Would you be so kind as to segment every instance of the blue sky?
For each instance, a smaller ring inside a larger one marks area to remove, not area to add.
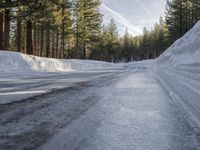
[[[113,18],[117,24],[119,31],[120,34],[123,34],[126,29],[127,27],[130,34],[136,35],[141,34],[144,27],[146,27],[150,30],[159,19],[160,16],[165,16],[165,8],[166,0],[102,0],[102,4],[100,8],[101,11],[104,15],[104,24],[106,24],[111,21],[109,19]]]

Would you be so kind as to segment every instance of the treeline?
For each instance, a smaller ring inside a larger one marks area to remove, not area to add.
[[[104,29],[101,35],[102,39],[100,43],[93,53],[92,58],[110,61],[114,61],[116,62],[121,61],[128,62],[134,60],[142,60],[155,58],[159,56],[163,52],[174,42],[181,37],[197,23],[200,19],[200,0],[167,0],[165,22],[161,17],[159,22],[155,24],[154,28],[150,30],[144,29],[142,35],[137,36],[133,37],[126,31],[124,37],[117,36],[116,26],[113,21]],[[114,31],[110,30],[114,28]]]
[[[64,58],[91,59],[115,62],[126,62],[133,61],[156,58],[169,46],[176,40],[185,34],[200,18],[200,0],[167,0],[165,20],[161,18],[152,29],[148,30],[145,27],[142,35],[137,36],[133,36],[128,33],[127,29],[123,36],[119,36],[116,24],[112,18],[111,22],[106,26],[102,26],[102,15],[98,9],[101,4],[101,0],[20,0],[0,0],[0,49],[8,50],[12,50],[38,56],[57,58]]]
[[[100,0],[33,0],[0,0],[0,49],[9,50],[11,49],[16,51],[39,56],[59,58],[87,58],[87,51],[91,48],[89,48],[97,38],[101,28],[102,16],[99,12]]]
[[[167,0],[166,15],[166,22],[169,33],[169,40],[170,44],[182,36],[189,30],[193,27],[196,22],[200,20],[200,0]]]
[[[143,60],[148,59],[152,59],[158,57],[168,46],[168,40],[167,42],[168,32],[167,27],[163,19],[161,17],[159,22],[155,24],[154,28],[153,28],[149,31],[145,28],[144,27],[143,35],[135,36],[134,37],[130,34],[129,34],[127,29],[123,37],[119,36],[117,27],[113,19],[111,20],[110,24],[102,29],[99,42],[93,48],[93,50],[91,54],[91,59],[94,59],[106,61],[121,62],[121,61],[125,62]]]

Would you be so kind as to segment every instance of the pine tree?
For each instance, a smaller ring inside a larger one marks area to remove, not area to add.
[[[189,30],[193,27],[193,26],[200,18],[200,1],[198,0],[168,0],[167,2],[167,6],[166,23],[169,31],[170,39],[170,43],[174,42],[176,40],[182,36]]]
[[[125,62],[129,62],[131,60],[132,52],[133,48],[131,44],[133,44],[131,42],[131,38],[133,38],[129,35],[128,30],[127,28],[126,30],[123,38],[123,42],[122,51],[120,55],[121,55],[124,57],[122,58]]]
[[[114,57],[115,59],[119,53],[119,48],[118,50],[119,45],[119,41],[118,37],[119,38],[117,26],[114,20],[115,19],[111,19],[111,20],[107,28],[108,36],[107,34],[108,38],[108,46],[107,44],[108,49],[109,59],[110,61],[114,61]]]
[[[76,20],[75,22],[74,31],[76,39],[76,43],[77,57],[84,58],[84,60],[87,56],[87,50],[89,47],[89,46],[93,44],[99,33],[101,28],[102,16],[99,11],[100,2],[97,0],[77,0],[76,3],[75,12],[75,16]]]

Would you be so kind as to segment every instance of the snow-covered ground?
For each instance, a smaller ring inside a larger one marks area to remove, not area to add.
[[[38,78],[31,77],[35,81],[39,80],[42,84],[46,80],[50,82],[57,81],[53,86],[59,85],[63,86],[70,85],[68,80],[76,80],[76,76],[81,80],[87,79],[87,81],[81,82],[77,81],[77,84],[74,84],[69,87],[38,96],[3,104],[0,105],[0,148],[12,150],[25,149],[37,149],[52,150],[56,149],[63,150],[100,150],[105,149],[110,150],[114,149],[119,150],[146,150],[164,150],[173,149],[177,150],[198,149],[200,142],[198,139],[199,130],[188,122],[189,118],[182,109],[177,106],[165,90],[157,81],[152,73],[152,67],[143,67],[138,64],[130,69],[122,69],[110,70],[106,72],[94,72],[91,74],[87,72],[68,74],[55,75],[47,77],[46,76]],[[31,78],[27,78],[25,81],[26,82]]]
[[[11,73],[16,72],[27,73],[39,71],[54,72],[78,71],[87,70],[92,70],[99,69],[112,68],[117,66],[112,63],[102,62],[98,61],[84,60],[61,60],[48,58],[44,58],[33,56],[28,55],[16,52],[6,51],[4,51],[0,50],[0,72],[9,72]]]
[[[14,52],[0,51],[0,149],[33,149],[35,148],[47,150],[56,149],[62,150],[100,150],[104,149],[109,150],[130,150],[134,149],[139,150],[166,150],[170,149],[175,150],[188,150],[192,149],[196,150],[200,150],[200,59],[200,22],[182,38],[177,41],[165,52],[158,59],[134,63],[122,64],[115,64],[103,62],[83,60],[60,60],[36,57]]]
[[[194,27],[181,38],[178,40],[170,47],[157,59],[157,64],[158,62],[159,66],[171,67],[180,68],[184,68],[191,67],[200,69],[200,20]]]
[[[163,86],[169,93],[175,101],[180,103],[200,124],[200,20],[191,30],[178,40],[161,55],[155,62],[154,69],[156,73],[159,80]]]
[[[112,63],[98,61],[84,60],[77,60],[73,59],[69,60],[62,60],[49,58],[45,58],[37,57],[16,52],[4,51],[0,50],[0,104],[4,104],[22,100],[38,95],[40,95],[51,92],[56,90],[73,86],[78,83],[85,82],[106,76],[114,73],[118,70],[116,69],[123,68],[119,66],[121,65],[116,65]]]

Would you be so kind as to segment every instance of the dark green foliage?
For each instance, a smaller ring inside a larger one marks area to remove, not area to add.
[[[1,49],[7,49],[9,40],[12,39],[12,49],[16,49],[17,51],[25,52],[29,54],[49,57],[64,58],[74,57],[81,58],[86,58],[87,54],[91,46],[98,36],[102,21],[102,16],[99,12],[99,8],[100,2],[97,0],[55,0],[18,0],[14,1],[6,0],[2,0],[0,4],[0,21],[2,18],[2,13],[7,11],[9,14],[9,19],[12,19],[7,21],[4,18],[4,23],[11,23],[15,26],[11,32],[14,37],[9,37],[10,33],[10,27],[6,28],[7,33],[5,33],[4,38],[4,42],[6,46],[2,47],[2,41],[0,41],[0,45]],[[76,48],[77,55],[71,51]],[[1,24],[0,25],[0,33],[3,32]],[[14,13],[10,14],[8,11],[12,11]],[[26,47],[24,51],[22,47]],[[40,40],[36,39],[40,38]]]
[[[145,28],[142,36],[137,36],[133,37],[129,34],[127,29],[123,37],[119,37],[117,30],[118,32],[118,30],[115,23],[113,19],[112,19],[110,23],[107,27],[103,27],[100,36],[99,42],[93,48],[90,58],[99,60],[115,62],[127,62],[141,60],[148,59],[152,59],[158,57],[167,47],[167,40],[168,34],[167,29],[165,23],[161,17],[159,23],[156,23],[154,28],[150,31],[149,31]]]
[[[170,44],[172,43],[179,38],[184,35],[187,31],[191,29],[196,22],[200,20],[200,0],[167,0],[167,4],[166,19],[166,23],[169,30],[169,34]]]
[[[97,0],[75,0],[74,3],[75,3],[74,10],[74,19],[75,17],[74,27],[73,29],[76,41],[76,58],[83,58],[83,59],[87,58],[90,52],[90,48],[96,41],[99,35],[101,27],[102,20],[102,16],[99,11],[99,7],[101,3]]]
[[[99,60],[108,61],[116,61],[117,57],[118,58],[120,51],[119,47],[120,47],[118,31],[117,27],[113,19],[112,19],[108,26],[106,27],[104,26],[100,35],[99,34],[99,39],[97,44],[93,47],[93,50],[90,56],[91,58]]]

